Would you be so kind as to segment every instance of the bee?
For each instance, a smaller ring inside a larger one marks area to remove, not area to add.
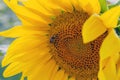
[[[50,39],[50,43],[55,43],[56,35],[53,35]]]

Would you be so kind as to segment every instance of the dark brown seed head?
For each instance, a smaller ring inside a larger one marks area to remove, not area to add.
[[[98,73],[99,69],[99,58],[100,60],[99,54],[99,50],[102,42],[106,35],[106,33],[101,36],[95,40],[89,43],[85,44],[83,42],[81,30],[82,30],[82,27],[85,22],[89,17],[89,15],[83,11],[82,10],[80,11],[75,11],[71,13],[67,12],[66,12],[62,14],[57,17],[56,18],[51,25],[50,36],[50,45],[52,52],[53,57],[58,64],[68,73],[71,75],[76,77],[77,79],[78,80],[87,80],[95,78],[97,78]]]

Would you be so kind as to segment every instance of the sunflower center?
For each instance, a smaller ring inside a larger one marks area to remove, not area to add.
[[[72,76],[75,76],[77,79],[78,80],[97,79],[97,77],[99,69],[99,50],[102,42],[105,36],[104,34],[98,38],[96,40],[86,44],[83,43],[81,30],[84,23],[89,17],[89,15],[83,11],[75,11],[71,13],[67,12],[66,12],[62,14],[57,17],[56,18],[51,25],[50,36],[50,45],[53,57],[55,60],[60,66],[62,68],[68,73]]]

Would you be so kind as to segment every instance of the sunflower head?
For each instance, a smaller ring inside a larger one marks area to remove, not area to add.
[[[83,0],[85,1],[79,0],[3,0],[16,14],[21,21],[22,25],[14,27],[12,29],[2,32],[0,32],[0,36],[12,37],[16,39],[10,46],[5,57],[2,62],[2,66],[9,65],[6,69],[3,74],[6,77],[14,75],[20,72],[24,73],[23,74],[21,80],[24,80],[24,77],[28,76],[28,80],[85,80],[119,80],[120,78],[120,54],[119,56],[120,50],[120,40],[114,29],[118,23],[118,19],[120,15],[120,6],[117,6],[103,13],[100,13],[101,10],[99,0],[93,0],[93,3],[89,0]]]

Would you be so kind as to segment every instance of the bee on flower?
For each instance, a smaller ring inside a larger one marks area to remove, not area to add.
[[[15,39],[11,44],[8,49],[7,53],[4,58],[2,62],[2,67],[7,66],[3,74],[5,78],[6,77],[12,76],[21,72],[22,74],[21,80],[23,80],[27,75],[28,80],[120,80],[120,39],[114,29],[117,27],[118,21],[120,14],[120,6],[114,7],[104,13],[100,13],[101,9],[99,0],[92,0],[94,1],[88,0],[3,0],[13,11],[17,16],[21,20],[22,24],[14,27],[6,31],[0,32],[0,36],[15,38]]]

